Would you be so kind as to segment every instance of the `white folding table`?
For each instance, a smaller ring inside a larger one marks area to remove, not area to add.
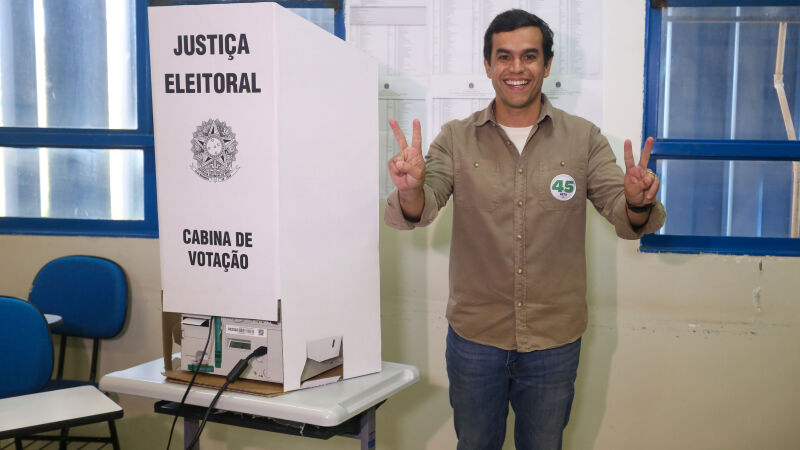
[[[381,372],[345,380],[322,386],[299,390],[273,397],[269,397],[233,392],[224,392],[214,408],[223,412],[209,415],[209,420],[230,425],[325,439],[335,435],[352,437],[361,440],[361,449],[373,449],[375,445],[375,409],[390,397],[418,381],[420,372],[413,366],[388,362],[383,362]],[[155,410],[160,413],[176,415],[178,405],[186,389],[186,384],[167,381],[164,372],[163,359],[157,359],[128,369],[107,374],[100,379],[100,390],[156,399]],[[200,418],[216,394],[216,389],[193,386],[179,415],[184,417],[184,437],[194,436]]]

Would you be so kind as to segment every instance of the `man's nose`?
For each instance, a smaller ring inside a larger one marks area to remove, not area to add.
[[[519,58],[513,58],[510,69],[514,72],[520,72],[523,70],[524,64],[523,64],[521,59]]]

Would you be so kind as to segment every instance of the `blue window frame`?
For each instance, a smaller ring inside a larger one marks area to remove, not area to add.
[[[28,2],[1,2],[0,7],[0,120],[0,233],[139,237],[158,238],[153,128],[148,55],[147,0],[83,0],[79,2],[58,2],[34,0]],[[276,2],[344,39],[343,0],[329,1],[280,1]],[[221,3],[225,1],[165,1],[151,0],[151,4],[184,4]]]
[[[656,137],[649,166],[659,174],[662,184],[659,195],[668,212],[666,226],[657,233],[641,238],[641,250],[654,252],[751,254],[757,255],[800,256],[800,239],[793,237],[792,215],[799,196],[792,192],[800,165],[800,144],[791,137],[800,126],[800,1],[651,0],[647,12],[645,79],[645,111],[642,135]]]
[[[22,234],[105,235],[157,237],[155,178],[150,93],[147,56],[146,1],[112,3],[109,9],[103,0],[92,0],[78,3],[35,0],[28,2],[4,2],[0,10],[2,45],[0,56],[0,158],[0,232]],[[109,183],[114,173],[124,174],[117,183]]]

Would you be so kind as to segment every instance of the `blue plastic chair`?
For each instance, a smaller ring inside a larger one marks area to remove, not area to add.
[[[100,340],[115,337],[122,329],[126,315],[128,290],[125,274],[119,265],[110,260],[91,256],[66,256],[54,260],[45,265],[36,275],[28,300],[46,314],[55,314],[62,317],[63,322],[50,330],[54,333],[61,335],[57,379],[62,379],[66,349],[67,336],[93,339],[93,344],[89,381],[96,385],[96,374]]]
[[[0,296],[0,351],[3,356],[3,362],[0,366],[0,398],[4,398],[39,393],[45,393],[70,386],[62,386],[50,379],[53,369],[53,355],[52,342],[46,319],[40,311],[33,304],[17,298]],[[64,422],[38,424],[34,428],[40,431],[63,430],[60,436],[29,435],[22,429],[20,434],[13,434],[16,449],[23,449],[22,440],[35,440],[60,441],[60,449],[65,449],[69,441],[94,442],[111,442],[116,450],[120,448],[113,419],[107,419],[105,414],[98,417],[93,410],[91,415],[70,419],[73,424],[86,424],[107,421],[111,435],[107,438],[99,437],[68,437],[68,428],[64,429]]]
[[[53,355],[52,344],[46,321],[41,312],[33,305],[23,300],[12,297],[0,296],[0,352],[3,356],[3,364],[0,364],[0,398],[24,395],[36,392],[45,387],[51,377],[53,365]]]
[[[124,324],[127,308],[128,286],[124,272],[120,266],[112,261],[94,256],[66,256],[54,260],[46,264],[36,275],[28,300],[44,314],[55,314],[62,317],[63,322],[51,328],[51,332],[61,335],[57,375],[55,380],[50,381],[44,390],[61,389],[86,384],[97,386],[96,379],[100,340],[115,337],[121,330]],[[88,380],[63,380],[63,373],[68,337],[92,338],[92,349],[91,364]],[[85,438],[68,436],[68,429],[64,428],[59,439],[63,447],[67,441],[94,441],[102,438]],[[115,449],[120,449],[113,420],[108,420],[110,437],[103,441],[112,443]],[[37,440],[43,437],[35,436]]]

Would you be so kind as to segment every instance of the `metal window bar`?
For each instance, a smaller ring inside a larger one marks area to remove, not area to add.
[[[729,136],[731,140],[736,139],[736,124],[738,101],[738,91],[740,40],[740,31],[741,23],[737,21],[734,26],[733,74],[731,96],[730,132]],[[733,194],[735,178],[735,161],[729,161],[727,166],[727,183],[725,217],[725,236],[732,236],[733,214],[734,203],[733,198]],[[736,18],[740,17],[741,13],[741,7],[736,7]]]

